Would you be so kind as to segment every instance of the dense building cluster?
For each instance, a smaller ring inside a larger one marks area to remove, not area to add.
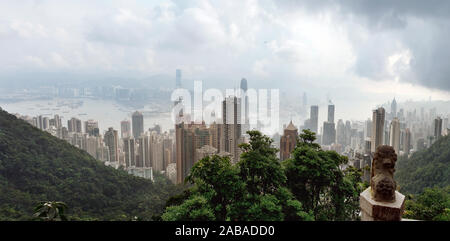
[[[435,141],[441,137],[450,133],[448,117],[443,118],[437,113],[435,108],[425,109],[423,106],[419,111],[416,109],[411,109],[407,110],[403,108],[397,109],[397,102],[394,98],[390,105],[390,112],[386,112],[385,106],[377,108],[372,111],[372,118],[364,122],[339,119],[335,127],[334,121],[335,111],[335,107],[331,102],[328,106],[328,119],[323,123],[323,127],[318,131],[318,105],[312,105],[310,111],[310,118],[304,121],[304,125],[300,127],[301,130],[308,129],[316,133],[318,138],[317,143],[321,145],[324,150],[333,150],[350,158],[350,164],[358,168],[370,167],[374,152],[379,145],[387,145],[392,146],[398,156],[409,155],[415,151],[419,151],[431,146]],[[297,135],[297,129],[291,122],[288,126],[284,128],[284,134],[280,139],[280,158],[283,160],[290,157],[290,155],[295,146],[291,144],[293,141],[292,136]],[[369,175],[368,170],[364,176],[368,181]]]

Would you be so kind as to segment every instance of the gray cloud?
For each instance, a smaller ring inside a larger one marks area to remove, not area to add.
[[[440,0],[423,1],[419,0],[399,0],[395,1],[385,0],[374,1],[370,0],[353,0],[343,1],[331,0],[319,1],[307,0],[303,1],[287,0],[277,1],[279,7],[286,11],[296,11],[299,7],[315,13],[327,12],[332,14],[341,26],[348,26],[349,37],[352,41],[356,56],[356,61],[353,69],[357,75],[375,80],[383,80],[390,76],[386,68],[389,57],[396,54],[403,49],[411,52],[411,59],[407,68],[398,69],[396,74],[401,81],[419,84],[431,88],[450,91],[450,50],[447,39],[450,33],[450,1]],[[356,29],[351,28],[358,24],[364,29],[362,34]],[[357,36],[361,34],[369,36],[362,39]]]

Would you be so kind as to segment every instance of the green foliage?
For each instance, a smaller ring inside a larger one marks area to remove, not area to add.
[[[363,187],[360,181],[361,173],[354,168],[350,168],[345,171],[340,170],[340,165],[347,163],[348,159],[344,156],[340,155],[334,151],[325,151],[321,149],[320,145],[314,143],[315,138],[314,133],[308,130],[304,130],[302,134],[300,134],[298,143],[293,152],[293,158],[283,161],[287,178],[287,186],[299,201],[303,204],[305,209],[311,211],[314,215],[315,220],[357,220],[359,207],[358,205],[359,195]]]
[[[248,131],[250,138],[250,142],[241,144],[240,147],[243,152],[241,155],[240,161],[238,164],[241,178],[247,184],[247,188],[250,194],[256,195],[261,193],[266,194],[272,194],[286,181],[286,177],[281,167],[281,165],[276,155],[278,150],[270,145],[274,142],[268,137],[263,135],[258,131]]]
[[[158,173],[154,173],[155,183],[148,180],[130,175],[124,171],[109,167],[91,157],[88,153],[75,147],[64,141],[52,136],[5,112],[0,110],[0,220],[31,220],[34,212],[33,207],[45,200],[58,200],[66,203],[69,208],[66,214],[70,220],[130,220],[134,217],[145,220],[151,220],[154,215],[160,215],[164,209],[166,200],[170,197],[182,191],[182,187],[171,184],[169,180]]]
[[[43,221],[67,221],[67,217],[65,216],[65,212],[67,208],[66,204],[62,202],[40,202],[35,208],[35,212],[34,216]]]
[[[194,198],[203,197],[208,203],[201,206],[199,212],[207,214],[210,209],[214,214],[215,220],[222,221],[228,220],[253,221],[313,220],[311,214],[304,211],[301,203],[295,199],[291,192],[285,187],[286,177],[282,167],[276,155],[277,150],[271,146],[272,140],[257,131],[249,131],[250,142],[239,145],[243,152],[240,160],[236,165],[232,165],[228,157],[221,157],[216,155],[202,159],[195,164],[187,180],[193,184],[189,194],[182,196],[185,202],[179,203],[181,196],[171,199],[176,205],[167,207],[162,220],[184,220],[189,219],[194,211],[188,203]]]
[[[443,188],[450,185],[450,135],[439,138],[429,149],[413,153],[410,158],[403,156],[397,160],[395,178],[400,187],[400,191],[403,193],[418,194],[423,192],[425,188],[431,188],[435,186]]]
[[[215,220],[215,216],[213,210],[210,206],[208,200],[204,197],[198,195],[194,195],[188,199],[178,206],[173,206],[167,207],[166,212],[162,215],[162,219],[166,221],[211,221]]]
[[[445,188],[440,188],[436,187],[432,188],[425,188],[424,192],[416,197],[413,196],[411,200],[406,200],[405,211],[403,217],[404,218],[429,221],[450,221],[450,185]]]

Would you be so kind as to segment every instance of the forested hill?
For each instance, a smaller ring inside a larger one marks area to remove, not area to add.
[[[155,183],[145,179],[132,176],[123,171],[108,167],[91,157],[88,153],[73,146],[66,142],[38,129],[8,113],[0,109],[0,220],[31,220],[34,206],[41,201],[61,201],[66,203],[68,207],[67,213],[70,220],[130,220],[133,216],[149,221],[153,215],[158,215],[162,213],[166,200],[177,193],[180,188],[170,183],[168,179],[160,175],[155,175]]]
[[[423,193],[424,188],[437,186],[440,187],[445,187],[450,185],[450,136],[444,136],[438,140],[429,148],[412,154],[411,158],[402,157],[398,159],[396,170],[395,177],[400,187],[401,192],[414,194]]]

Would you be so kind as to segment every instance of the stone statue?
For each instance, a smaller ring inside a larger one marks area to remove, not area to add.
[[[395,202],[396,183],[393,176],[395,171],[395,163],[397,160],[397,156],[393,147],[385,145],[378,147],[374,155],[372,164],[371,177],[371,182],[370,182],[372,198],[376,201],[381,202]]]

